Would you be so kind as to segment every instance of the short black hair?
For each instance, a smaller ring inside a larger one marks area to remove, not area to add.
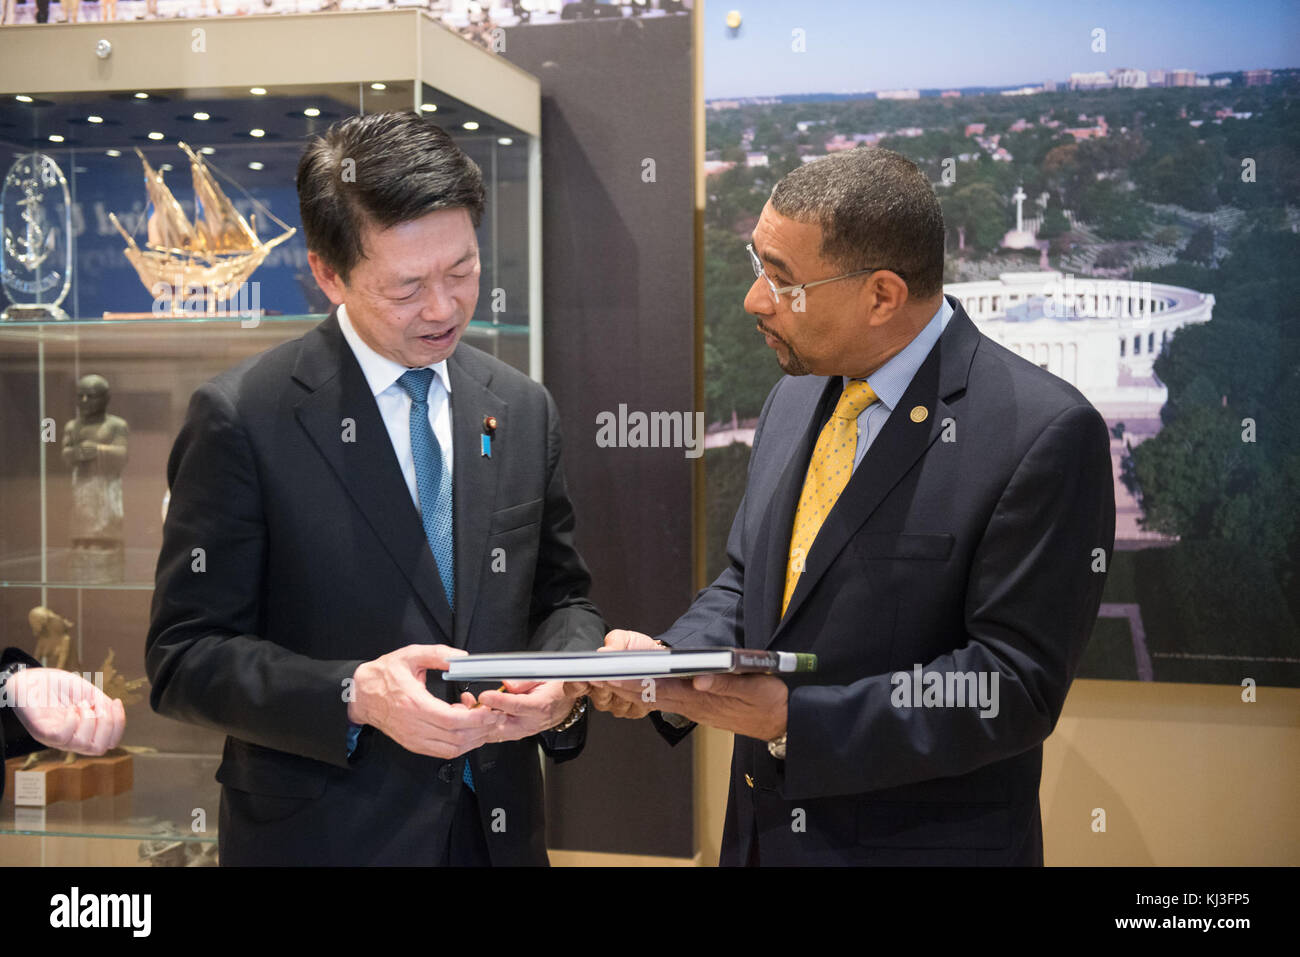
[[[774,211],[801,222],[817,223],[822,231],[821,256],[849,272],[870,267],[888,268],[902,275],[912,298],[927,299],[943,290],[944,226],[941,206],[931,184],[917,166],[901,154],[882,148],[860,147],[823,157],[792,170],[776,184],[770,197]]]
[[[299,160],[296,181],[306,245],[346,282],[353,267],[363,258],[362,231],[368,221],[382,229],[419,218],[440,209],[466,208],[477,229],[486,203],[481,169],[443,129],[410,110],[353,116],[331,125],[323,135],[312,138]]]

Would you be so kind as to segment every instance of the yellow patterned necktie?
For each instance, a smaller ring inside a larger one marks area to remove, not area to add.
[[[804,566],[809,552],[819,530],[852,475],[857,443],[857,417],[878,398],[865,380],[851,380],[844,389],[832,415],[820,433],[807,470],[796,512],[791,540],[782,607],[783,618]]]

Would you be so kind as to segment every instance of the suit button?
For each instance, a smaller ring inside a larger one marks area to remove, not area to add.
[[[752,789],[754,786],[754,780],[750,774],[746,773],[745,778],[746,784]]]
[[[438,777],[443,783],[450,784],[452,780],[453,763],[447,762],[442,765],[438,771]]]

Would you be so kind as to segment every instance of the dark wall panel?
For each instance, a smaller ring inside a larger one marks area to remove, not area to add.
[[[569,23],[514,28],[507,32],[505,56],[542,80],[543,103],[544,377],[564,416],[566,473],[578,516],[578,542],[594,574],[594,598],[612,627],[628,627],[654,634],[668,627],[692,597],[691,461],[681,448],[600,448],[596,442],[598,413],[630,410],[693,413],[693,202],[691,21],[688,15],[652,19]],[[601,713],[593,720],[586,752],[580,760],[548,768],[549,844],[556,848],[681,856],[693,854],[690,744],[670,749],[646,722],[619,721]]]

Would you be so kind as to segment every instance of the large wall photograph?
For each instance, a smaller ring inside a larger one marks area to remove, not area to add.
[[[709,578],[724,568],[726,532],[743,488],[756,417],[780,370],[740,305],[754,278],[743,248],[773,185],[789,170],[837,151],[881,147],[905,154],[925,172],[941,198],[947,234],[945,285],[984,334],[1072,384],[1102,413],[1110,429],[1117,512],[1116,546],[1099,617],[1079,676],[1128,680],[1300,686],[1300,338],[1288,308],[1300,295],[1300,124],[1300,56],[1296,8],[1267,3],[1247,18],[1224,4],[1095,4],[1087,8],[979,3],[896,9],[845,3],[807,7],[761,2],[706,26],[706,364]]]

